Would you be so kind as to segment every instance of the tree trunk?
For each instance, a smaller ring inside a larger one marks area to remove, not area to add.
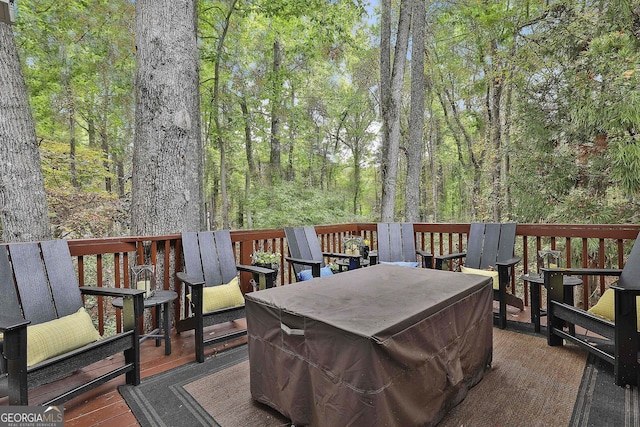
[[[383,140],[382,179],[381,221],[390,222],[394,220],[399,151],[400,137],[400,114],[406,58],[407,54],[411,20],[411,9],[410,0],[402,0],[400,10],[396,43],[394,52],[393,67],[390,73],[391,79],[389,84],[381,82],[381,86],[390,88],[389,93],[382,97]],[[390,13],[390,4],[387,9],[383,0],[383,21],[385,10]],[[391,63],[381,58],[381,65]],[[386,31],[383,27],[381,37],[385,35]],[[383,76],[388,76],[386,70]],[[381,47],[381,56],[383,52]],[[381,38],[381,46],[383,42]],[[383,74],[381,71],[381,79]]]
[[[381,177],[382,181],[387,173],[387,166],[386,162],[388,157],[389,143],[389,133],[388,112],[390,109],[391,95],[391,0],[381,0],[381,20],[380,29],[381,33],[380,40],[380,114],[382,118],[381,137],[380,171]],[[387,203],[384,184],[382,184],[382,196],[380,201],[381,217],[382,215],[383,205]]]
[[[270,151],[270,170],[269,177],[272,185],[279,182],[282,178],[281,161],[281,143],[280,138],[281,116],[281,101],[282,83],[281,70],[282,66],[283,46],[277,37],[273,45],[272,91],[271,98],[271,128]]]
[[[413,0],[412,29],[411,78],[411,110],[409,120],[409,141],[407,147],[407,173],[405,193],[405,218],[407,222],[419,222],[420,183],[423,149],[425,98],[424,69],[424,34],[426,14],[424,0]]]
[[[220,119],[220,64],[222,60],[224,43],[228,32],[230,20],[235,8],[236,0],[232,0],[228,10],[226,14],[222,33],[218,40],[216,51],[214,66],[214,74],[213,78],[214,84],[214,88],[212,100],[213,102],[212,110],[215,126],[215,137],[220,153],[220,188],[223,228],[230,229],[229,214],[229,207],[227,177],[226,145]]]
[[[68,116],[67,116],[69,124],[69,137],[70,159],[70,166],[71,182],[74,188],[79,189],[80,187],[77,177],[76,162],[76,156],[75,117],[75,105],[73,97],[68,67],[65,66],[61,78],[65,89],[66,107]],[[66,49],[61,47],[60,50],[61,60],[66,64],[68,61],[66,57]]]
[[[0,22],[0,85],[0,170],[0,222],[3,242],[13,242],[51,239],[48,207],[40,161],[34,123],[29,104],[27,92],[17,50],[10,25]]]
[[[501,220],[502,212],[501,208],[502,206],[501,199],[502,193],[501,168],[502,164],[501,151],[502,130],[501,115],[501,101],[503,88],[504,76],[501,70],[501,64],[498,56],[497,41],[491,40],[491,47],[490,52],[492,65],[489,84],[490,92],[488,109],[489,119],[489,127],[490,141],[493,147],[494,153],[492,157],[491,171],[492,185],[492,205],[493,221],[498,222]]]
[[[131,231],[133,235],[157,235],[187,231],[197,231],[205,227],[203,212],[201,170],[202,147],[200,141],[200,132],[198,48],[196,37],[196,0],[139,0],[135,2],[136,20],[137,74],[136,79],[136,131],[134,145],[132,188]]]
[[[251,130],[251,120],[246,100],[242,97],[240,97],[240,105],[244,124],[245,142],[245,150],[247,161],[247,172],[245,176],[245,200],[248,200],[251,194],[252,183],[256,183],[258,180],[258,172],[256,163],[253,154],[253,142]],[[244,222],[245,227],[249,229],[253,227],[253,224],[251,208],[248,203],[245,203]]]

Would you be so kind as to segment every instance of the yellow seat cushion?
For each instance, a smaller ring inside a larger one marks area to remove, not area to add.
[[[613,322],[615,319],[614,298],[615,292],[614,290],[609,288],[610,289],[606,289],[596,304],[588,310],[588,312],[597,316],[604,318]],[[640,330],[640,297],[637,297],[636,301],[637,311],[637,330]]]
[[[461,265],[461,271],[466,274],[473,274],[487,276],[493,278],[493,289],[498,290],[499,288],[499,276],[497,271],[486,270],[470,268]]]
[[[27,329],[27,366],[29,367],[55,356],[60,355],[101,339],[100,335],[94,326],[90,316],[82,306],[76,313],[47,322],[28,326]]]
[[[229,283],[222,285],[206,287],[203,288],[203,312],[206,313],[221,309],[244,305],[244,298],[239,286],[238,278],[234,277]],[[189,300],[191,296],[189,293]]]

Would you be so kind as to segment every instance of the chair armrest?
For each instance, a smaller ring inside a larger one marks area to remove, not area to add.
[[[435,255],[434,258],[444,260],[457,259],[461,258],[466,257],[466,252],[461,252],[463,253],[456,253],[440,255]]]
[[[416,250],[416,254],[421,256],[422,258],[422,267],[425,268],[433,268],[433,256],[434,255],[429,252],[417,249]]]
[[[260,278],[264,278],[264,285],[266,289],[272,288],[274,285],[274,276],[275,270],[267,268],[257,266],[243,265],[240,264],[235,266],[238,271],[250,272],[250,273],[259,275],[259,282],[261,282]],[[256,284],[254,280],[252,280],[252,283],[254,290],[258,290],[260,284]]]
[[[466,252],[462,252],[460,253],[456,253],[441,255],[436,255],[434,256],[435,262],[435,268],[441,270],[442,268],[443,261],[446,261],[454,259],[460,259],[466,257]]]
[[[122,297],[123,299],[123,330],[127,331],[135,329],[137,326],[138,319],[142,316],[144,309],[144,300],[145,290],[126,288],[115,288],[99,287],[81,286],[79,289],[83,295]]]
[[[242,265],[238,264],[240,265],[236,265],[237,270],[247,272],[264,275],[269,274],[275,273],[275,270],[258,266]]]
[[[620,276],[622,272],[621,269],[579,268],[541,268],[541,273],[544,279],[544,286],[548,289],[547,298],[548,307],[550,306],[552,301],[559,302],[563,302],[563,282],[562,277],[566,275],[609,276]]]
[[[299,264],[311,266],[318,265],[319,267],[322,263],[322,261],[318,261],[305,259],[286,257],[285,260],[293,264]]]
[[[623,270],[619,269],[610,269],[588,268],[541,268],[542,275],[546,277],[547,274],[576,275],[603,276],[620,276]]]
[[[118,288],[100,287],[86,286],[82,286],[78,289],[80,289],[81,293],[87,295],[105,296],[120,297],[125,297],[141,295],[144,296],[145,290],[134,289],[128,288]]]
[[[359,258],[362,256],[358,255],[349,254],[339,253],[333,253],[323,252],[323,256],[327,257],[340,258],[344,259],[349,258]]]
[[[640,288],[625,288],[615,285],[611,285],[610,288],[617,292],[623,292],[628,295],[631,296],[640,296]]]
[[[26,327],[26,326],[32,322],[30,320],[26,320],[20,317],[13,317],[2,315],[0,315],[0,332],[11,331]]]
[[[187,285],[187,286],[192,287],[198,287],[202,288],[205,284],[204,280],[200,280],[187,275],[185,272],[178,272],[177,271],[176,276],[179,280]]]
[[[522,260],[521,259],[520,257],[515,257],[510,259],[496,262],[496,267],[505,266],[509,267],[513,266]]]

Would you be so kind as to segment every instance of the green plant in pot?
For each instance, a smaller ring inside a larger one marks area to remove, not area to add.
[[[255,251],[251,256],[251,264],[256,266],[273,269],[278,272],[280,264],[281,254],[277,252]]]

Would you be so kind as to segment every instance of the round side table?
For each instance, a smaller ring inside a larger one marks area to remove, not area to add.
[[[544,285],[544,278],[541,274],[531,273],[532,274],[523,275],[521,279],[530,283],[531,309],[531,321],[534,325],[535,332],[540,332],[541,328],[540,323],[540,317],[546,316],[546,310],[541,310],[540,304],[541,290],[542,285]],[[570,276],[565,275],[563,278],[563,302],[572,305],[574,304],[574,290],[575,286],[582,285],[583,281],[580,279]],[[575,326],[569,325],[571,334],[575,334]]]
[[[144,308],[155,308],[155,316],[154,329],[148,333],[141,335],[140,342],[153,338],[156,338],[156,347],[160,346],[160,340],[165,339],[165,355],[171,355],[171,345],[169,317],[169,306],[171,302],[175,300],[178,296],[176,292],[169,290],[157,290],[152,297],[144,299]],[[116,298],[112,300],[112,305],[117,308],[122,309],[123,305],[123,298]],[[160,320],[162,317],[162,323]]]

